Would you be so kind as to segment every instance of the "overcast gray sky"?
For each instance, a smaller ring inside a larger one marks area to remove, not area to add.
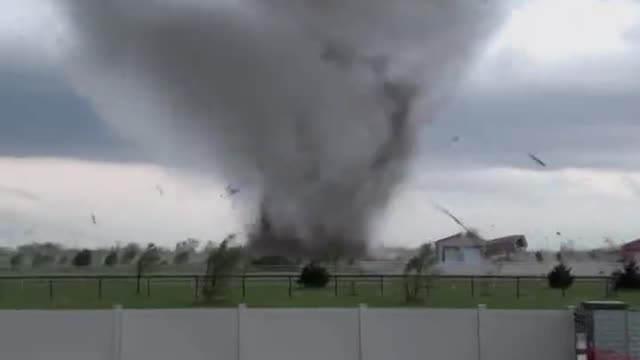
[[[622,0],[538,0],[516,10],[470,76],[424,132],[412,172],[376,225],[376,239],[387,244],[413,245],[442,237],[459,230],[456,225],[433,209],[433,201],[445,206],[487,237],[524,232],[533,247],[555,247],[570,238],[579,246],[600,246],[605,236],[623,242],[640,237],[640,93],[640,2]],[[188,237],[218,240],[243,226],[233,202],[223,196],[225,183],[157,165],[137,145],[124,140],[96,115],[86,100],[72,90],[59,63],[64,51],[65,26],[46,2],[35,0],[3,1],[0,21],[0,243],[11,245],[26,241],[59,241],[73,246],[131,241],[171,244]],[[549,166],[542,168],[527,156],[533,152]],[[91,224],[90,214],[96,213],[98,226]],[[155,187],[162,185],[163,196]]]

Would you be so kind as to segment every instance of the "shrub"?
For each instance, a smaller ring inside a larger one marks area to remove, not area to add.
[[[564,295],[566,289],[568,289],[573,283],[574,277],[571,273],[571,268],[567,267],[561,263],[556,266],[548,273],[547,277],[550,288],[557,289],[562,289]]]
[[[76,254],[72,261],[72,264],[77,267],[85,267],[90,265],[92,260],[92,254],[91,250],[87,249],[82,250]]]
[[[640,272],[637,263],[632,260],[627,262],[624,268],[624,271],[617,271],[613,273],[613,277],[614,287],[616,290],[621,289],[640,289]]]
[[[323,267],[316,264],[312,262],[303,268],[297,282],[305,287],[312,288],[322,288],[326,286],[330,280],[330,275],[327,270]]]
[[[107,266],[111,267],[116,265],[118,261],[118,255],[117,251],[113,250],[105,257],[104,264]]]

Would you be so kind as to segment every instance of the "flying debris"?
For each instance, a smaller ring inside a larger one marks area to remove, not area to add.
[[[162,187],[160,185],[156,185],[156,189],[161,196],[164,195],[164,191]]]
[[[451,138],[451,143],[456,143],[460,141],[460,137],[459,136],[455,136]]]
[[[93,214],[91,216],[92,223],[95,225],[97,225],[97,221],[96,216],[97,215]]]
[[[239,193],[240,190],[236,188],[235,189],[232,185],[228,185],[225,189],[228,195],[229,196],[233,196],[238,193]]]
[[[443,207],[439,205],[434,203],[433,206],[438,210],[447,216],[460,226],[466,231],[470,233],[475,233],[477,232],[473,229],[467,226],[457,217],[450,212],[450,211]]]
[[[7,187],[0,185],[0,195],[6,194],[9,195],[24,199],[25,200],[36,202],[39,202],[43,199],[39,195],[30,191],[25,190],[11,187]]]
[[[36,230],[36,226],[34,225],[27,229],[23,232],[24,236],[30,236],[34,234]]]
[[[558,236],[562,236],[562,233],[559,231],[557,231],[556,234]]]
[[[547,164],[535,155],[531,153],[529,153],[528,156],[534,161],[538,164],[543,167],[547,167]]]

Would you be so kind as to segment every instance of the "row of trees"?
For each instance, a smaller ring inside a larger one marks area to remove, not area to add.
[[[28,266],[35,268],[58,266],[69,266],[84,267],[94,265],[104,265],[110,267],[120,265],[134,265],[137,260],[147,249],[135,243],[131,243],[121,248],[113,248],[109,251],[85,249],[78,250],[66,249],[61,245],[53,243],[33,244],[22,245],[10,254],[10,265],[13,270]],[[198,253],[199,241],[195,239],[188,239],[178,243],[173,251],[156,247],[158,253],[164,262],[182,265],[193,260],[194,256]],[[203,251],[207,252],[216,246],[209,242]]]

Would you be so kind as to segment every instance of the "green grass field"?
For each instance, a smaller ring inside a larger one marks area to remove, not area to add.
[[[555,309],[578,304],[585,300],[605,300],[605,283],[599,280],[578,281],[562,296],[561,291],[549,289],[543,280],[520,280],[520,297],[517,297],[515,280],[475,280],[473,297],[470,280],[437,279],[422,303],[406,303],[403,280],[386,280],[382,289],[378,280],[357,280],[341,279],[338,283],[338,296],[335,295],[335,285],[333,281],[324,289],[303,289],[293,282],[290,297],[288,279],[247,279],[245,285],[245,294],[243,299],[241,281],[235,281],[229,299],[219,306],[234,306],[241,302],[250,307],[353,307],[363,303],[373,307],[398,307],[419,306],[441,308],[466,308],[484,304],[491,308],[502,308]],[[208,306],[196,298],[195,280],[151,279],[148,283],[145,278],[141,283],[141,293],[136,295],[136,281],[127,279],[102,280],[102,296],[100,298],[98,280],[54,280],[51,287],[48,280],[0,280],[0,309],[89,309],[110,308],[119,303],[126,308],[183,308]],[[622,292],[611,295],[608,299],[628,302],[632,307],[640,305],[640,292]]]

